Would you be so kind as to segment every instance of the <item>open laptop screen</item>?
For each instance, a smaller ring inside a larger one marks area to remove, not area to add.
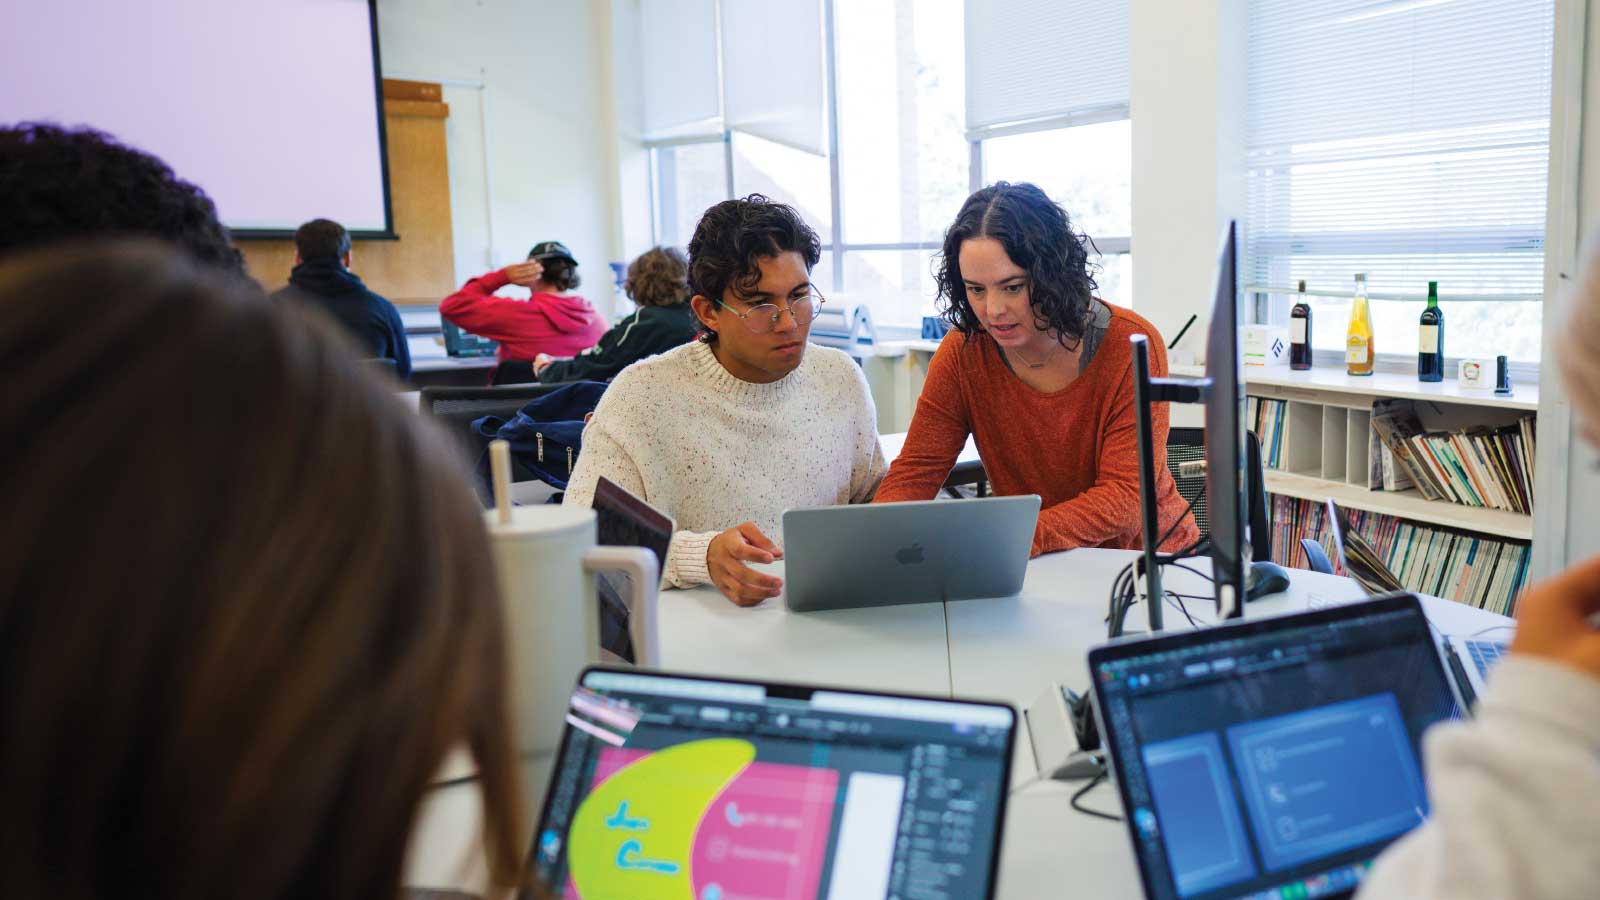
[[[992,894],[1014,736],[1015,712],[1005,706],[591,668],[575,692],[531,858],[535,876],[567,898],[889,897],[900,896],[988,897]]]
[[[1380,849],[1422,821],[1428,810],[1419,750],[1424,729],[1452,715],[1455,703],[1417,599],[1400,595],[1321,611],[1096,648],[1089,657],[1106,745],[1112,757],[1147,898],[1348,897]]]

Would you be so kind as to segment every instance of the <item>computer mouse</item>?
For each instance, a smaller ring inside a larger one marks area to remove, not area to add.
[[[1289,574],[1285,568],[1270,562],[1259,561],[1252,562],[1246,581],[1246,601],[1253,601],[1269,595],[1285,592],[1290,588]]]

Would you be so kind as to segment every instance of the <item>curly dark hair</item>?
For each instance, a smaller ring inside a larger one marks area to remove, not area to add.
[[[90,129],[68,129],[46,122],[0,127],[0,245],[0,255],[69,239],[129,236],[159,238],[177,245],[198,261],[243,276],[245,262],[217,217],[215,205],[201,189],[177,177],[169,166],[154,156],[117,142],[112,136]]]
[[[627,296],[639,306],[668,307],[683,304],[688,298],[688,262],[684,252],[675,247],[657,246],[639,256],[628,266],[624,288]]]
[[[948,324],[968,338],[982,327],[966,296],[965,284],[959,266],[959,250],[964,241],[985,236],[998,240],[1012,261],[1027,272],[1029,297],[1037,328],[1053,331],[1061,342],[1083,338],[1095,289],[1094,266],[1088,262],[1088,249],[1094,245],[1086,235],[1075,230],[1066,212],[1034,184],[998,182],[974,192],[965,202],[945,236],[942,250],[934,265],[940,314]]]
[[[792,251],[800,254],[809,273],[820,260],[821,244],[816,232],[806,224],[794,208],[759,194],[751,194],[745,197],[716,203],[704,213],[689,244],[689,282],[692,292],[720,303],[729,287],[737,297],[754,291],[761,278],[758,258],[768,258]],[[713,339],[714,335],[706,331],[704,338]]]

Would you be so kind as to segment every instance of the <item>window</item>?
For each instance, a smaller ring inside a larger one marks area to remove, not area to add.
[[[652,151],[654,201],[653,205],[656,244],[686,247],[703,212],[712,205],[728,198],[726,170],[726,150],[723,140],[655,147]]]
[[[1132,306],[1130,241],[1131,227],[1131,127],[1128,118],[1115,121],[991,138],[982,144],[983,182],[1024,181],[1036,184],[1065,209],[1076,228],[1089,236],[1100,255],[1091,252],[1090,261],[1101,266],[1096,276],[1100,298],[1122,306]]]
[[[1090,258],[1102,300],[1131,307],[1131,131],[1129,115],[1129,0],[968,0],[970,24],[966,51],[969,85],[966,100],[967,135],[980,144],[981,182],[1031,182],[1064,207],[1075,227],[1093,240]]]
[[[818,1],[824,39],[833,41],[825,152],[816,153],[810,91],[811,49],[784,57],[793,98],[785,101],[753,88],[769,61],[752,62],[751,47],[771,47],[771,42],[718,38],[723,137],[701,141],[684,133],[704,134],[704,102],[673,116],[652,149],[652,209],[658,242],[686,245],[704,208],[726,197],[758,192],[793,205],[822,238],[823,257],[812,278],[841,308],[867,304],[877,326],[906,326],[905,337],[918,334],[921,317],[935,312],[934,264],[945,232],[976,181],[1032,180],[1058,201],[1096,242],[1100,296],[1113,303],[1131,304],[1129,168],[1131,155],[1127,117],[1126,0],[1076,0],[1075,15],[1063,17],[1053,5],[1011,0],[1002,8],[980,10],[974,35],[964,29],[973,0],[880,0],[870,3]],[[720,26],[727,32],[767,28],[763,19],[722,16]],[[809,3],[793,8],[795,30],[810,33]],[[966,73],[981,56],[985,78],[974,92]],[[706,0],[670,0],[702,19]],[[996,52],[975,51],[974,42],[1001,42]],[[981,171],[974,172],[974,141],[981,145]],[[1036,22],[1021,50],[1017,33]],[[1038,91],[1040,77],[1053,87]]]
[[[795,207],[802,217],[822,238],[824,245],[828,243],[832,225],[829,158],[735,131],[732,137],[733,177],[735,197],[758,193]]]
[[[970,149],[962,131],[964,72],[961,0],[894,0],[878,3],[835,3],[838,148],[841,224],[839,287],[849,303],[868,303],[877,322],[914,324],[935,311],[932,260],[945,232],[970,190]]]
[[[1251,0],[1249,9],[1247,286],[1269,296],[1269,319],[1284,317],[1297,281],[1304,279],[1314,296],[1314,348],[1341,351],[1355,272],[1367,272],[1378,352],[1413,357],[1417,322],[1428,281],[1438,281],[1446,319],[1446,352],[1450,357],[1508,355],[1515,361],[1537,361],[1540,345],[1554,0],[1456,0],[1449,2],[1346,0]]]

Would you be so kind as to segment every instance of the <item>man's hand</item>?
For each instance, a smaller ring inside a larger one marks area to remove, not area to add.
[[[1600,555],[1583,561],[1552,577],[1529,587],[1518,601],[1518,628],[1511,647],[1512,652],[1535,656],[1566,665],[1600,679],[1600,629],[1593,618],[1600,610]]]
[[[554,360],[550,355],[543,353],[538,353],[535,357],[532,363],[532,371],[537,378],[545,369],[549,367]]]
[[[765,536],[753,522],[747,522],[719,534],[708,544],[707,563],[712,582],[724,595],[739,606],[753,606],[780,593],[783,585],[782,579],[759,573],[749,567],[746,562],[769,563],[782,557],[782,551]]]
[[[543,269],[542,264],[535,260],[529,260],[524,262],[509,265],[502,269],[502,273],[510,283],[526,287],[533,287],[541,277]]]

